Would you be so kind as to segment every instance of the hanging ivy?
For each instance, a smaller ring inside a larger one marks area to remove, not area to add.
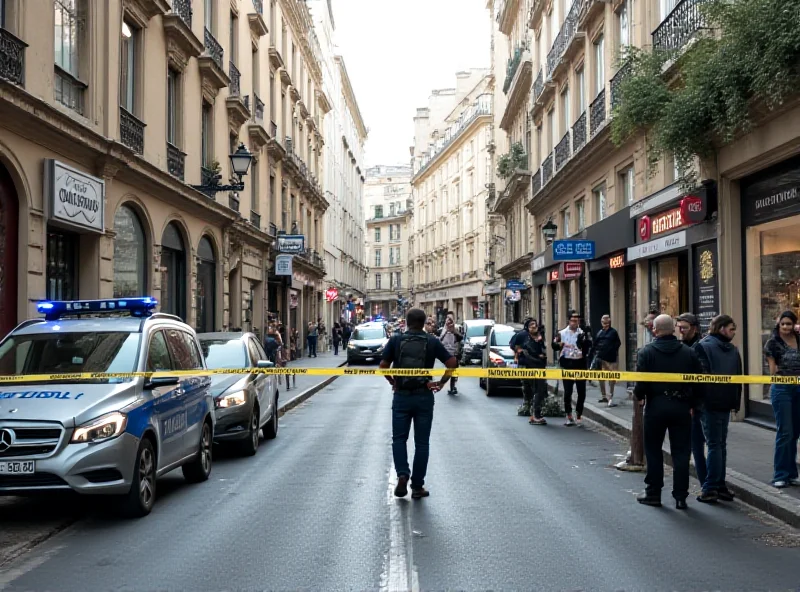
[[[498,158],[497,171],[499,178],[506,179],[513,175],[515,170],[520,169],[527,169],[527,155],[521,142],[513,143],[509,152],[503,155]]]
[[[716,146],[729,142],[752,128],[754,107],[772,110],[800,92],[800,0],[706,0],[701,7],[706,27],[717,35],[700,34],[683,54],[633,49],[621,58],[631,62],[630,75],[619,85],[620,101],[614,111],[612,134],[615,144],[620,145],[636,133],[646,133],[650,162],[657,162],[666,153],[672,153],[680,170],[689,170],[696,156],[705,158],[713,155]]]

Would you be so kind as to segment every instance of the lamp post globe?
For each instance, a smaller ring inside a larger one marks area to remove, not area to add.
[[[556,237],[558,228],[556,224],[550,219],[542,228],[542,233],[545,239],[548,244],[552,243]]]
[[[252,162],[253,156],[248,150],[242,142],[234,153],[229,155],[232,171],[240,178],[247,174]]]

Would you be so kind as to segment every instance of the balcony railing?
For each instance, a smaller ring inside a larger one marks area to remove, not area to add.
[[[240,72],[232,61],[229,64],[229,76],[230,80],[229,87],[229,95],[237,97],[240,96],[241,91],[240,86],[241,76]]]
[[[201,166],[201,185],[206,186],[212,186],[218,184],[217,173],[211,169]],[[213,199],[215,194],[213,191],[204,191],[205,194]]]
[[[274,122],[270,122],[269,133],[271,137],[277,139],[278,137],[278,128],[276,123]]]
[[[251,210],[250,215],[250,223],[257,228],[261,229],[261,217],[260,213]]]
[[[182,181],[184,180],[185,164],[185,154],[178,148],[167,141],[167,159],[168,171],[169,173]]]
[[[268,227],[268,231],[267,231],[270,236],[276,237],[278,233],[278,229],[276,224],[274,223],[270,223]]]
[[[255,9],[258,14],[263,15],[263,0],[253,0],[253,4]]]
[[[531,179],[532,195],[535,195],[541,190],[542,186],[541,169],[539,169],[532,175]]]
[[[705,21],[699,6],[706,0],[681,0],[652,34],[654,48],[662,51],[673,52],[682,48],[697,31],[705,27]]]
[[[527,45],[523,43],[515,49],[513,56],[508,60],[507,67],[507,72],[503,88],[503,92],[507,94],[510,88],[516,73],[521,63],[524,52],[527,50]]]
[[[562,138],[556,146],[554,151],[555,157],[555,172],[559,171],[569,159],[571,156],[570,132],[567,132]]]
[[[541,175],[542,181],[542,186],[545,186],[551,179],[553,175],[553,153],[551,152],[546,159],[542,162],[542,171]]]
[[[587,113],[584,111],[573,126],[572,130],[573,152],[576,153],[585,145],[587,132],[586,126],[587,124]]]
[[[597,96],[591,104],[590,107],[590,136],[594,136],[606,120],[605,88]]]
[[[632,67],[630,62],[626,62],[618,71],[610,81],[611,103],[611,108],[612,110],[617,107],[621,99],[620,90],[621,85],[624,81],[631,73]]]
[[[238,193],[234,192],[230,192],[228,197],[229,201],[229,208],[238,213],[240,212],[240,198],[238,197]]]
[[[547,80],[551,79],[554,71],[557,66],[566,45],[563,42],[562,32],[559,31],[547,56]]]
[[[544,87],[543,72],[541,68],[533,84],[533,101],[536,102],[541,95],[543,91]]]
[[[144,132],[145,124],[121,106],[120,108],[120,138],[122,143],[133,150],[137,154],[143,154],[144,140]]]
[[[192,15],[191,0],[172,0],[172,11],[177,14],[190,30],[192,27]]]
[[[208,29],[204,27],[204,44],[205,50],[219,68],[223,70],[223,62],[224,52],[222,47],[216,39]]]
[[[264,119],[264,108],[265,104],[258,96],[258,95],[254,93],[254,108],[253,112],[254,114],[254,118],[257,123],[262,124]]]
[[[25,61],[24,63],[26,43],[16,37],[5,29],[0,28],[0,78],[4,79],[20,86],[24,86]]]

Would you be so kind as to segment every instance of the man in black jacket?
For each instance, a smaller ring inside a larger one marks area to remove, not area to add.
[[[703,432],[702,421],[703,407],[700,403],[693,411],[692,418],[692,453],[697,477],[701,484],[705,481],[707,475],[706,454],[705,446],[706,442]],[[697,316],[689,312],[684,312],[676,318],[676,327],[678,331],[678,336],[682,343],[693,348],[702,338],[701,329]]]
[[[520,334],[515,335],[514,348],[519,365],[524,368],[533,369],[544,369],[546,365],[546,345],[542,336],[539,331],[539,326],[537,321],[533,319],[528,319],[525,324],[525,338]],[[547,425],[546,421],[542,416],[542,406],[547,394],[546,379],[522,379],[523,395],[523,405],[521,409],[530,415],[529,423],[533,425]],[[531,402],[533,406],[533,410],[531,415]]]
[[[672,494],[676,501],[676,508],[685,510],[689,484],[689,464],[691,445],[691,411],[703,393],[701,384],[689,382],[653,382],[637,381],[634,391],[636,398],[646,404],[644,412],[644,446],[647,466],[645,479],[646,491],[636,499],[642,504],[660,507],[664,473],[662,447],[665,435],[669,431],[670,449],[674,466],[673,489]],[[640,350],[637,359],[637,372],[696,374],[702,373],[702,367],[697,354],[674,337],[674,322],[669,315],[661,314],[653,322],[654,341]]]
[[[707,384],[705,388],[703,412],[701,418],[703,433],[708,446],[708,453],[706,461],[707,473],[702,483],[702,491],[697,500],[706,503],[714,503],[718,500],[732,501],[734,497],[725,484],[728,427],[731,411],[739,411],[742,392],[742,384]],[[710,374],[731,375],[740,375],[743,371],[742,361],[738,349],[731,343],[736,331],[736,324],[729,315],[720,315],[711,320],[709,335],[693,346],[705,371]]]
[[[597,334],[594,343],[594,357],[591,369],[595,370],[614,371],[618,370],[618,352],[621,346],[621,340],[617,331],[611,325],[611,316],[606,314],[601,319],[601,329]],[[618,405],[613,401],[615,384],[617,384],[613,381],[609,381],[609,393],[607,397],[606,392],[606,381],[599,381],[601,393],[600,403],[607,403],[608,407],[614,407]]]

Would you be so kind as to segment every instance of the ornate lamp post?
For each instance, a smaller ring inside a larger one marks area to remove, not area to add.
[[[192,187],[208,194],[226,191],[243,191],[244,187],[243,176],[247,175],[253,159],[252,153],[241,143],[235,153],[228,155],[234,175],[239,178],[239,182],[228,185],[220,185],[219,182],[221,175],[217,174],[204,185],[193,185]]]

